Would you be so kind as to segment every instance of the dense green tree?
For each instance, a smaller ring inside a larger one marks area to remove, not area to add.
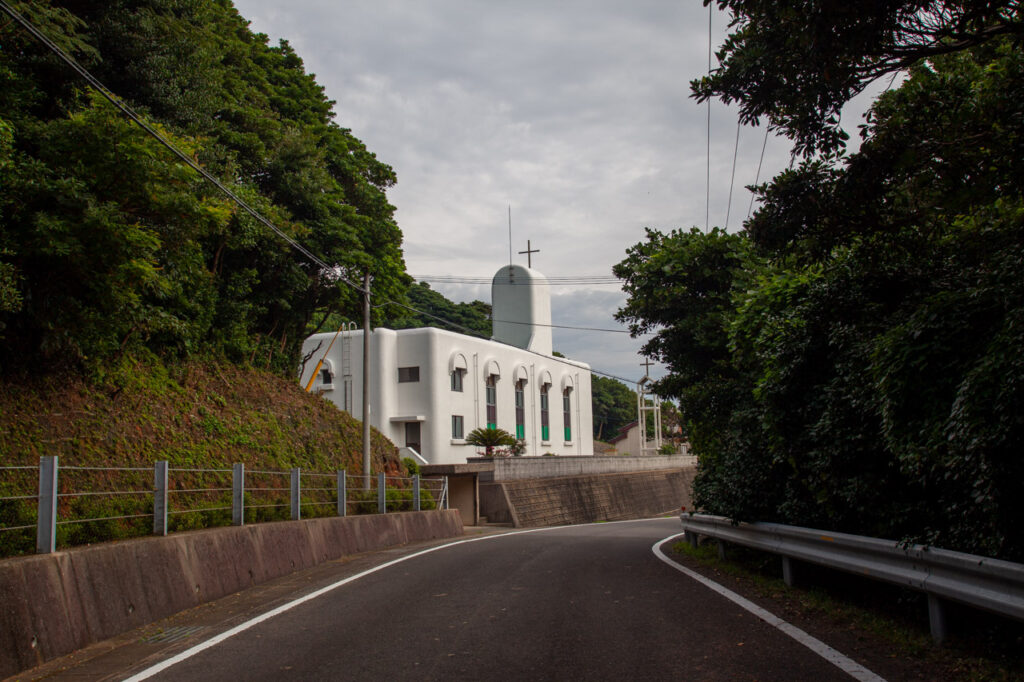
[[[620,265],[630,298],[620,314],[636,332],[657,332],[649,347],[671,370],[657,389],[679,399],[702,465],[694,488],[700,505],[742,520],[772,520],[909,540],[1019,560],[1024,558],[1024,532],[1017,521],[1024,513],[1024,419],[1024,365],[1017,350],[1024,341],[1024,289],[1019,274],[1024,261],[1024,200],[1021,162],[1024,150],[1024,53],[1006,36],[913,65],[905,83],[880,97],[869,115],[860,151],[837,164],[813,159],[781,174],[761,189],[762,206],[735,241],[747,245],[713,269],[699,255],[723,240],[722,234],[650,235]],[[700,286],[699,276],[715,270],[714,286]]]
[[[1019,0],[856,0],[840,3],[817,0],[798,2],[791,0],[705,0],[705,6],[713,1],[730,16],[730,34],[717,53],[720,67],[709,75],[693,82],[694,91],[700,101],[713,97],[740,104],[740,120],[751,124],[763,117],[795,141],[797,153],[811,154],[816,151],[833,152],[842,146],[846,136],[840,122],[841,106],[878,78],[901,71],[939,55],[969,49],[1006,35],[1013,35],[1016,46],[1024,30],[1024,16]]]
[[[254,35],[228,0],[54,0],[14,5],[156,127],[287,234],[336,269],[319,268],[207,184],[105,102],[92,95],[78,76],[11,20],[0,29],[0,171],[5,175],[0,197],[0,331],[5,364],[56,366],[96,362],[141,343],[162,353],[218,352],[240,361],[256,359],[292,372],[299,345],[313,316],[319,313],[359,314],[359,294],[342,279],[357,280],[368,270],[377,295],[402,302],[409,280],[404,270],[400,233],[384,191],[395,182],[395,174],[346,129],[333,122],[332,103],[286,41],[272,48],[264,35]]]
[[[435,327],[461,333],[475,334],[484,338],[490,338],[492,330],[490,305],[478,300],[468,303],[454,303],[438,292],[433,290],[427,282],[420,282],[410,287],[407,294],[410,308],[390,305],[390,310],[398,313],[389,321],[389,326],[398,329],[426,327]]]
[[[592,375],[592,397],[593,435],[596,440],[607,440],[616,435],[621,428],[637,419],[637,396],[635,392],[623,383],[614,379]]]

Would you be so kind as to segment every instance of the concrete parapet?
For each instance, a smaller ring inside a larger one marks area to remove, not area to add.
[[[555,526],[598,521],[635,519],[692,506],[691,497],[695,467],[682,469],[554,478],[542,480],[530,479],[481,484],[481,513],[491,519],[506,519],[517,527]]]
[[[696,457],[683,455],[643,456],[577,456],[486,458],[470,458],[469,463],[491,465],[491,471],[480,472],[482,482],[592,475],[691,468],[696,464]]]
[[[414,542],[462,535],[464,529],[457,509],[366,516],[336,517],[213,529],[109,543],[47,554],[0,560],[0,679],[128,630],[277,577],[346,555]]]

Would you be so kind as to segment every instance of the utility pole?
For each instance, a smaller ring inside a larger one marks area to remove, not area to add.
[[[370,489],[371,473],[370,436],[370,337],[371,329],[370,312],[371,308],[370,299],[371,278],[368,271],[364,274],[363,327],[363,357],[362,380],[362,437],[364,489]]]

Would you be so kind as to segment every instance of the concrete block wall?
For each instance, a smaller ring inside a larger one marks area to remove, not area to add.
[[[696,468],[690,467],[685,469],[569,477],[538,480],[501,481],[481,486],[481,512],[490,519],[506,514],[515,527],[533,527],[563,525],[599,521],[636,519],[676,510],[683,506],[691,508],[692,483]],[[502,510],[501,504],[504,499],[508,506]],[[494,507],[484,507],[485,500]],[[485,495],[483,487],[491,488]]]
[[[467,461],[493,463],[493,474],[481,474],[481,480],[500,481],[634,472],[689,468],[696,465],[696,457],[681,455],[635,457],[621,456],[569,456],[547,457],[471,458]]]
[[[458,509],[270,523],[206,530],[103,544],[42,555],[0,560],[0,679],[57,657],[200,604],[313,565],[347,555],[418,541],[459,536],[464,532]]]

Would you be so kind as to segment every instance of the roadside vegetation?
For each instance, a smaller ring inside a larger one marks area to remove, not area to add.
[[[1024,562],[1024,380],[1024,181],[1024,20],[1019,3],[903,3],[846,11],[832,3],[723,1],[736,17],[717,72],[694,83],[696,96],[738,103],[747,121],[758,120],[792,137],[803,159],[756,189],[760,206],[739,234],[713,229],[649,231],[615,269],[629,297],[617,315],[637,335],[652,334],[643,351],[670,370],[655,390],[678,401],[691,443],[700,460],[694,498],[701,509],[742,521],[772,521],[907,541]],[[878,98],[861,129],[862,143],[857,153],[846,152],[838,109],[876,76],[906,76]]]

